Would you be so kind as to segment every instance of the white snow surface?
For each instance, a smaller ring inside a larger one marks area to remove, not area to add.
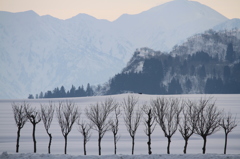
[[[38,123],[36,127],[37,154],[33,154],[32,129],[32,124],[28,121],[21,131],[19,153],[21,154],[15,154],[17,132],[17,128],[15,124],[11,105],[13,102],[17,103],[28,102],[33,107],[40,109],[40,104],[48,104],[49,101],[53,101],[56,105],[60,101],[71,100],[76,103],[76,104],[82,113],[81,118],[87,120],[84,114],[84,109],[90,105],[103,101],[110,96],[120,103],[129,95],[133,95],[139,98],[138,106],[140,106],[153,100],[160,95],[120,94],[121,95],[87,97],[63,99],[45,99],[23,100],[0,100],[0,158],[61,158],[141,158],[171,158],[188,158],[186,159],[195,158],[239,158],[240,152],[240,126],[238,125],[228,136],[228,141],[227,154],[234,154],[232,155],[223,155],[224,141],[224,133],[223,129],[212,135],[207,137],[206,155],[201,155],[203,142],[202,138],[195,134],[190,137],[187,150],[187,155],[183,155],[184,140],[178,131],[173,135],[170,150],[171,155],[167,155],[167,140],[158,124],[152,135],[152,149],[153,155],[149,156],[147,154],[147,137],[144,132],[144,125],[142,122],[137,131],[135,138],[135,147],[134,156],[131,156],[131,139],[123,121],[123,114],[121,114],[120,119],[119,131],[120,139],[117,144],[117,156],[112,155],[114,151],[113,142],[113,135],[111,131],[106,133],[102,140],[102,157],[98,157],[97,135],[96,131],[92,130],[92,136],[87,144],[87,157],[83,156],[83,142],[82,137],[78,129],[78,125],[74,123],[72,131],[68,134],[68,140],[67,155],[62,155],[64,152],[64,139],[63,137],[55,115],[49,131],[53,137],[51,148],[51,155],[47,155],[47,150],[49,139],[42,122]],[[193,94],[191,95],[164,95],[164,97],[174,97],[196,101],[203,97],[213,96],[216,101],[216,105],[219,109],[228,112],[230,111],[235,116],[237,113],[237,121],[240,121],[240,94],[223,94],[215,95]],[[109,116],[111,118],[113,114]]]
[[[190,36],[202,32],[228,20],[227,18],[208,7],[197,2],[191,1],[184,0],[180,1],[172,1],[135,15],[123,15],[115,21],[100,20],[85,14],[80,14],[72,18],[66,20],[62,20],[48,16],[40,16],[32,11],[18,13],[0,12],[0,99],[26,98],[30,94],[34,94],[60,87],[64,85],[66,89],[70,89],[72,84],[77,87],[88,83],[93,84],[99,84],[107,81],[111,77],[121,71],[131,57],[136,48],[144,47],[148,47],[155,50],[168,51],[175,45],[183,42]]]
[[[8,154],[7,152],[3,152],[0,156],[0,159],[160,159],[158,158],[165,159],[210,159],[239,159],[240,157],[240,155],[233,154],[229,155],[230,154],[225,155],[213,154],[204,154],[206,155],[198,154],[184,154],[186,155],[180,154],[182,155],[176,154],[169,154],[171,155],[163,154],[143,155],[109,155],[95,156],[91,155],[87,156],[80,155],[76,156],[70,155],[66,155],[54,154],[56,155],[48,154],[35,154],[31,153],[23,154]]]

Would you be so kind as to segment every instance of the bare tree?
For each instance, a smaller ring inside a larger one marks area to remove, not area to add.
[[[125,98],[123,101],[124,115],[124,120],[128,133],[129,131],[130,136],[132,139],[132,155],[134,154],[135,136],[136,132],[141,120],[142,114],[142,110],[138,108],[137,111],[135,108],[138,102],[138,98],[137,98],[134,96],[128,96],[126,100]]]
[[[145,115],[146,113],[147,117],[145,118],[144,116],[144,121],[145,129],[144,131],[145,133],[148,137],[148,143],[147,141],[148,149],[148,153],[149,155],[152,154],[151,147],[151,135],[153,132],[155,128],[157,123],[155,122],[155,118],[154,114],[153,109],[152,107],[148,105],[144,105],[142,109]]]
[[[33,138],[34,148],[34,152],[35,154],[37,149],[36,146],[37,141],[36,143],[35,132],[36,126],[41,120],[40,113],[37,109],[36,111],[36,108],[31,108],[29,104],[27,105],[25,106],[27,107],[24,107],[26,115],[27,115],[28,120],[32,123],[33,127],[32,138]]]
[[[106,98],[106,100],[100,104],[98,103],[97,103],[94,105],[90,105],[90,107],[85,109],[85,112],[87,117],[93,124],[94,125],[93,128],[95,130],[98,132],[98,145],[99,155],[101,155],[101,141],[106,132],[110,130],[110,126],[108,122],[107,123],[107,119],[110,113],[113,111],[116,104],[114,100],[111,98]]]
[[[45,105],[47,106],[45,106],[41,104],[41,118],[44,124],[45,129],[49,137],[48,153],[50,154],[50,152],[52,137],[51,133],[49,133],[49,131],[51,124],[54,114],[54,106],[52,102],[49,102],[49,106]]]
[[[183,108],[182,114],[183,116],[181,121],[180,119],[179,126],[179,131],[181,134],[185,141],[184,149],[183,151],[185,155],[186,153],[189,137],[190,138],[194,132],[196,125],[198,112],[196,107],[196,103],[193,102],[189,100],[182,103],[184,105]]]
[[[183,108],[179,108],[179,104],[180,100],[176,98],[169,98],[169,99],[162,97],[163,98],[159,97],[157,99],[152,101],[152,105],[154,109],[154,113],[156,118],[157,123],[159,124],[163,131],[165,136],[168,140],[167,153],[170,154],[170,148],[171,138],[176,131],[179,123],[180,118],[179,116],[182,109]]]
[[[24,106],[25,108],[28,104],[24,102],[22,105],[17,104],[13,103],[12,102],[12,106],[15,122],[18,129],[17,134],[16,149],[16,153],[20,152],[19,151],[19,146],[20,132],[23,127],[27,121],[28,119],[26,115],[26,112],[24,110]]]
[[[226,154],[227,144],[227,138],[229,133],[236,127],[237,127],[236,117],[234,118],[233,118],[231,113],[229,111],[228,115],[225,114],[220,123],[220,126],[224,129],[225,135],[225,143],[224,150],[224,154]]]
[[[59,125],[60,125],[62,134],[65,140],[65,145],[64,152],[66,155],[67,151],[67,137],[68,135],[72,129],[72,127],[76,120],[79,118],[79,114],[78,109],[74,102],[66,100],[65,102],[59,102],[59,106],[56,111]]]
[[[195,133],[199,135],[203,138],[204,141],[202,151],[204,155],[206,151],[206,148],[207,136],[211,135],[216,132],[220,129],[221,113],[217,108],[215,105],[215,102],[211,102],[211,97],[207,98],[209,99],[200,99],[198,106],[198,111],[199,111],[197,120],[196,124]]]
[[[114,109],[114,116],[115,118],[110,120],[109,122],[111,129],[112,133],[113,131],[114,141],[114,154],[116,154],[117,147],[117,143],[120,138],[119,134],[118,136],[117,133],[118,135],[119,125],[119,117],[121,113],[119,105],[117,104]]]
[[[83,138],[84,156],[85,155],[87,155],[86,150],[86,145],[89,140],[90,140],[91,134],[90,130],[91,130],[93,125],[89,123],[85,122],[87,121],[81,120],[79,119],[78,121],[79,129],[78,129],[81,134],[82,134]]]

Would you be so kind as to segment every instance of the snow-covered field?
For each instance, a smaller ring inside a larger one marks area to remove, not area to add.
[[[57,154],[59,155],[45,154],[35,154],[31,153],[25,154],[9,154],[5,152],[3,152],[0,156],[1,159],[239,159],[240,157],[240,155],[234,154],[229,155],[211,154],[204,154],[206,155],[200,154],[184,154],[186,155],[180,154],[169,154],[171,155],[163,154],[143,155],[104,155],[100,156],[92,155],[85,156],[81,155],[73,156],[75,155],[63,155]]]
[[[47,104],[50,100],[58,104],[58,102],[66,99],[37,99],[33,100],[0,100],[0,154],[1,152],[0,158],[8,158],[6,157],[15,158],[81,158],[83,154],[83,142],[81,134],[79,133],[77,124],[75,124],[68,137],[68,146],[67,150],[68,156],[62,155],[64,152],[64,139],[63,137],[55,115],[50,130],[52,134],[53,138],[51,149],[51,153],[55,155],[47,155],[48,140],[49,140],[47,133],[46,133],[42,122],[38,124],[36,130],[37,150],[37,154],[33,154],[32,129],[32,124],[28,121],[21,131],[20,144],[19,152],[25,154],[15,154],[17,130],[14,120],[11,106],[12,102],[16,103],[25,101],[31,104],[32,107],[40,108],[40,104]],[[203,141],[201,137],[197,135],[193,135],[190,139],[187,151],[188,155],[183,155],[183,151],[184,141],[180,133],[178,131],[172,138],[171,147],[170,151],[172,155],[166,155],[167,140],[164,136],[158,124],[157,127],[152,135],[152,150],[153,154],[151,158],[177,158],[224,158],[228,157],[233,158],[240,158],[240,126],[237,126],[229,135],[228,141],[227,154],[234,154],[232,155],[223,156],[224,138],[224,133],[222,129],[218,132],[208,137],[206,155],[201,155]],[[131,157],[131,139],[126,129],[122,119],[121,118],[119,134],[122,136],[117,144],[117,156],[112,155],[114,151],[113,146],[113,136],[111,131],[106,133],[102,141],[102,158],[147,158],[147,137],[143,130],[145,125],[141,124],[138,128],[135,141],[135,155]],[[230,111],[235,115],[237,112],[237,120],[240,121],[240,95],[228,95],[225,94],[221,95],[212,95],[216,100],[216,104],[220,110],[224,109],[226,112]],[[97,96],[93,97],[71,98],[78,106],[82,112],[82,117],[84,117],[84,108],[88,106],[105,100],[108,96]],[[92,136],[87,144],[87,150],[88,158],[101,158],[98,156],[97,137],[97,132],[92,129]],[[157,97],[156,95],[143,95],[135,94],[135,96],[139,97],[139,106]],[[185,99],[197,100],[203,97],[208,97],[208,95],[174,95],[174,97],[178,97]],[[129,95],[127,94],[123,94],[119,95],[110,96],[120,102]]]

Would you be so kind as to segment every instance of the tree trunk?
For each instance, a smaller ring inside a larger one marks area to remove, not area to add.
[[[171,137],[168,136],[167,139],[168,137],[168,143],[167,150],[167,154],[170,154],[170,149]]]
[[[203,144],[203,148],[202,149],[204,155],[206,151],[206,143],[207,139],[204,135],[203,138],[204,142]]]
[[[51,153],[50,150],[52,138],[52,135],[51,134],[47,132],[49,136],[49,140],[48,151],[49,155]]]
[[[228,134],[226,132],[225,135],[225,143],[224,150],[224,154],[226,154],[227,144],[227,138]]]
[[[116,148],[117,150],[116,144],[117,143],[116,139],[117,141],[116,134],[114,134],[114,153],[116,156]]]
[[[186,153],[188,142],[188,138],[185,138],[185,143],[184,150],[183,151],[185,155]]]
[[[86,140],[84,136],[84,141],[83,145],[84,149],[84,155],[86,155]]]
[[[36,145],[35,132],[36,124],[33,124],[33,133],[32,134],[34,146],[34,153],[36,153]]]
[[[102,140],[100,133],[99,134],[98,143],[99,155],[101,155],[101,138]]]
[[[132,156],[134,153],[134,148],[135,142],[135,138],[136,137],[132,136]]]
[[[149,155],[152,154],[151,147],[151,136],[152,135],[148,134],[148,143],[147,141],[148,147],[148,153]],[[150,131],[149,130],[149,132],[150,132]]]
[[[67,135],[64,135],[65,143],[64,153],[67,154]]]
[[[21,128],[19,127],[18,126],[17,137],[16,149],[16,153],[20,152],[19,151],[19,146],[20,132]]]

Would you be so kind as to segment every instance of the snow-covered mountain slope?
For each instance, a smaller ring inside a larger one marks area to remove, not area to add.
[[[35,93],[63,85],[70,88],[71,84],[78,85],[87,84],[87,82],[96,84],[107,80],[109,76],[120,70],[124,66],[125,54],[130,51],[128,41],[122,38],[111,31],[107,32],[108,22],[99,20],[86,15],[79,15],[71,19],[64,21],[48,16],[39,17],[36,13],[30,11],[16,14],[5,13],[1,14],[0,46],[1,54],[0,64],[1,68],[0,83],[1,90],[0,95],[1,98],[24,98],[29,93]]]
[[[211,28],[217,24],[221,23],[227,20],[227,18],[215,11],[208,7],[197,2],[190,1],[186,0],[176,0],[153,8],[149,10],[136,15],[123,15],[118,19],[113,24],[124,32],[130,41],[137,41],[137,47],[149,47],[155,50],[170,51],[175,44],[180,43],[190,36],[196,33],[199,33]]]
[[[213,26],[213,30],[219,31],[222,30],[226,30],[224,29],[228,30],[235,29],[240,29],[240,19],[235,18],[235,19],[228,20],[214,27]]]
[[[228,19],[210,8],[197,2],[182,0],[180,1],[172,1],[135,15],[124,15],[115,21],[100,20],[85,14],[80,14],[72,18],[65,20],[56,19],[50,16],[40,16],[32,11],[18,13],[0,12],[0,66],[1,70],[0,77],[0,98],[26,98],[30,92],[34,94],[64,85],[67,89],[74,85],[98,84],[107,81],[110,77],[119,72],[124,67],[131,57],[136,48],[147,46],[156,50],[167,51],[171,49],[175,44],[181,43],[189,36],[211,28],[228,20]]]

